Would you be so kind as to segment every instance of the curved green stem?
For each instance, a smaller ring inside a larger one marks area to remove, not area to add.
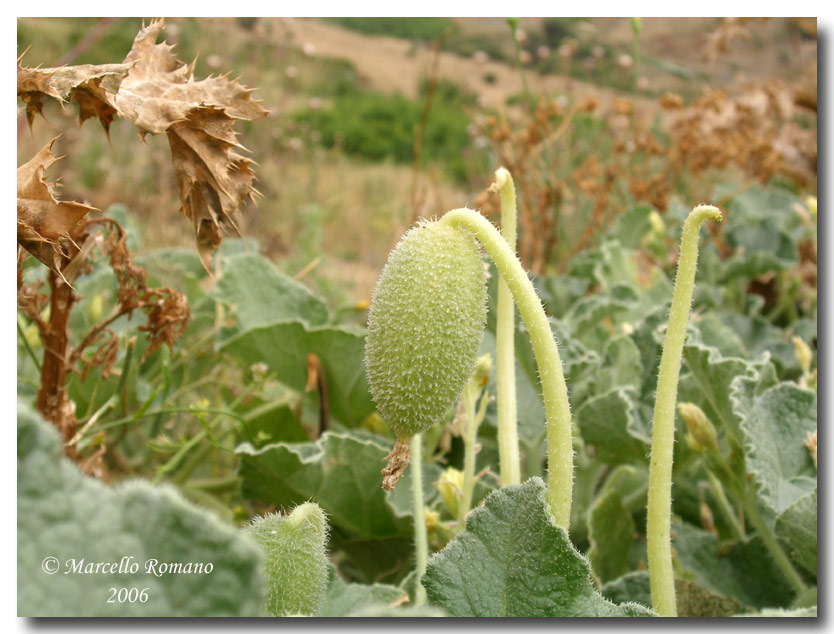
[[[501,487],[521,483],[520,458],[517,425],[517,416],[514,341],[514,304],[512,296],[502,275],[498,283],[496,334],[497,419],[497,430]],[[511,250],[515,252],[516,245],[517,223],[516,197],[514,183],[509,171],[502,167],[496,171],[496,187],[500,193],[501,201],[501,232]]]
[[[416,564],[415,595],[415,605],[423,605],[426,601],[426,593],[420,581],[425,573],[428,555],[427,534],[423,496],[422,479],[422,442],[423,434],[416,434],[412,439],[410,448],[412,471],[412,495],[413,503]]]
[[[470,209],[460,208],[448,212],[438,222],[465,228],[472,232],[492,258],[513,296],[529,332],[542,384],[545,411],[548,461],[547,488],[547,501],[557,524],[567,530],[569,526],[573,484],[573,455],[571,419],[567,388],[557,346],[544,310],[531,282],[518,259],[501,234],[484,216]]]
[[[721,220],[721,213],[715,206],[699,205],[693,209],[684,223],[677,275],[659,370],[653,424],[648,497],[647,543],[652,605],[661,616],[677,616],[670,537],[671,495],[675,408],[682,355],[693,292],[698,253],[699,226],[707,219]]]

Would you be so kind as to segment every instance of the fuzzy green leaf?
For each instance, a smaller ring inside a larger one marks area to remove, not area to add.
[[[759,495],[762,501],[777,513],[781,513],[802,497],[811,493],[816,487],[816,472],[810,455],[804,443],[807,434],[817,430],[817,401],[815,392],[801,388],[793,383],[783,382],[757,394],[755,381],[741,378],[733,382],[733,404],[736,415],[740,418],[747,458],[747,469],[754,477],[759,487]]]
[[[430,559],[423,581],[431,604],[442,606],[452,616],[486,617],[585,616],[651,616],[653,612],[635,604],[617,605],[606,600],[594,589],[588,561],[575,550],[563,528],[556,526],[546,504],[544,483],[538,478],[531,478],[522,484],[505,487],[488,495],[483,506],[476,509],[467,517],[466,530]]]
[[[645,461],[649,450],[650,436],[638,420],[634,403],[634,389],[616,388],[608,392],[587,400],[583,406],[576,411],[575,420],[586,443],[594,447],[596,457],[604,462],[612,464],[634,461]]]
[[[142,481],[127,482],[111,488],[81,474],[77,467],[63,456],[57,432],[21,402],[18,407],[18,616],[258,616],[261,604],[260,552],[250,539],[184,499],[171,487],[154,487]],[[119,562],[128,555],[139,565],[139,572],[106,574],[65,573],[73,565],[66,562]],[[151,561],[213,564],[213,572],[201,574],[147,574],[145,562]],[[111,587],[147,589],[147,602],[108,602]],[[60,567],[57,574],[47,574],[41,566],[47,557],[55,557]]]
[[[404,591],[392,585],[379,583],[371,584],[347,583],[341,579],[332,564],[329,568],[328,584],[323,606],[316,616],[325,617],[339,617],[348,616],[357,611],[371,607],[383,606],[387,607],[407,596]]]

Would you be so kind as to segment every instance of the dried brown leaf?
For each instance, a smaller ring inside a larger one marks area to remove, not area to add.
[[[117,111],[112,102],[122,80],[130,69],[130,64],[114,64],[67,66],[43,69],[22,67],[18,62],[17,77],[17,95],[26,105],[27,119],[31,128],[36,113],[42,114],[43,97],[48,96],[64,103],[68,99],[78,102],[80,109],[80,121],[82,125],[88,118],[97,117],[107,132]]]
[[[222,241],[223,232],[239,232],[232,217],[256,192],[253,187],[254,176],[250,168],[251,161],[235,151],[242,149],[232,125],[239,119],[252,120],[263,118],[267,113],[251,95],[252,91],[225,76],[194,80],[193,67],[180,62],[173,54],[171,44],[155,43],[164,25],[160,20],[142,28],[124,62],[132,66],[115,97],[115,104],[121,114],[135,123],[142,135],[167,133],[171,149],[182,211],[193,223],[199,253],[205,268],[210,271],[212,254]]]
[[[93,207],[75,202],[57,201],[53,187],[45,181],[44,171],[58,160],[50,151],[55,140],[52,139],[28,162],[17,169],[17,231],[18,243],[39,260],[57,272],[60,272],[60,256],[64,254],[60,244],[61,239],[69,239],[69,231],[79,223]]]

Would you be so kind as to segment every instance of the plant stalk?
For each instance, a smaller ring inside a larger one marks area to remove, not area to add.
[[[471,508],[473,496],[475,480],[476,455],[477,443],[477,423],[475,415],[477,393],[472,388],[471,378],[463,393],[465,424],[463,435],[465,449],[464,454],[463,485],[463,495],[459,505],[458,520],[458,525],[462,531],[465,522],[465,518]]]
[[[501,486],[521,483],[519,444],[518,440],[514,342],[515,326],[514,319],[515,307],[511,292],[501,275],[498,284],[496,336],[497,418],[500,477]],[[511,250],[515,253],[517,236],[517,220],[516,197],[514,183],[509,171],[502,167],[496,171],[496,187],[500,193],[501,203],[501,232]]]
[[[413,500],[414,529],[416,562],[415,597],[415,605],[423,605],[426,601],[426,593],[421,583],[426,569],[428,553],[427,530],[426,526],[422,482],[422,442],[423,434],[416,434],[411,441],[412,494]]]
[[[678,268],[670,313],[659,370],[653,421],[651,456],[649,473],[647,536],[648,564],[653,608],[662,616],[677,616],[670,536],[671,496],[675,409],[682,355],[693,292],[698,253],[699,226],[707,219],[721,220],[721,213],[715,206],[699,205],[688,216],[683,227]]]
[[[438,222],[467,229],[472,232],[492,258],[513,296],[528,330],[541,379],[546,417],[546,428],[548,463],[547,486],[547,502],[557,524],[565,529],[569,528],[573,486],[573,456],[571,418],[568,394],[558,348],[542,305],[531,282],[518,259],[501,234],[486,218],[477,212],[466,208],[459,208],[446,213]]]

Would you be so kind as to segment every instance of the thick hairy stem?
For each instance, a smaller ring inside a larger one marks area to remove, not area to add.
[[[467,229],[472,232],[492,258],[511,292],[529,332],[541,380],[546,417],[546,430],[548,459],[547,500],[556,523],[567,530],[569,526],[573,484],[573,457],[571,419],[567,388],[557,346],[546,315],[533,286],[521,264],[501,234],[484,216],[470,209],[462,208],[449,211],[439,222]]]
[[[721,220],[722,216],[717,207],[701,205],[694,208],[684,223],[677,274],[668,324],[660,363],[653,422],[651,456],[649,474],[647,536],[648,561],[653,609],[663,616],[677,616],[671,550],[670,522],[671,508],[671,483],[673,456],[675,408],[682,355],[693,292],[698,253],[699,226],[707,219]]]
[[[514,313],[515,307],[511,293],[502,275],[498,283],[496,338],[496,355],[498,442],[500,474],[500,485],[504,486],[521,483],[520,460],[517,426],[517,416],[514,341]],[[517,225],[516,197],[514,183],[509,171],[502,167],[496,171],[496,187],[500,193],[501,201],[501,226],[502,234],[511,250],[515,253]]]
[[[416,566],[415,593],[415,605],[423,605],[426,601],[426,592],[421,584],[421,580],[425,573],[428,554],[427,529],[426,527],[423,495],[422,472],[422,446],[423,434],[416,434],[411,441],[411,452],[413,456],[412,467],[412,488]]]

